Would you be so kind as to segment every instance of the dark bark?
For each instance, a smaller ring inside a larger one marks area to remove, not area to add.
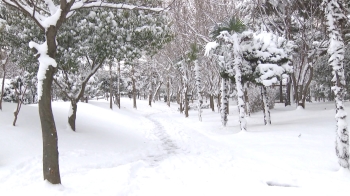
[[[309,86],[311,83],[313,77],[313,73],[314,71],[312,66],[309,67],[310,73],[307,83],[306,83],[302,93],[302,103],[301,101],[302,105],[300,105],[304,108],[305,108],[306,96],[307,98]]]
[[[285,102],[285,106],[290,105],[291,105],[291,99],[290,101],[291,92],[290,94],[291,90],[291,77],[289,77],[287,82],[286,91]]]
[[[214,105],[214,96],[212,95],[208,95],[210,96],[209,101],[210,99],[210,107],[214,113],[215,110]]]
[[[294,74],[291,75],[292,82],[294,89],[294,99],[297,104],[298,102],[298,96],[299,98],[298,91],[298,83],[297,82]]]
[[[57,132],[53,116],[51,104],[51,89],[52,81],[54,73],[54,69],[51,65],[46,72],[46,77],[43,81],[42,91],[42,95],[39,101],[39,113],[41,121],[42,132],[43,142],[43,168],[44,180],[48,180],[51,184],[60,184],[61,182],[59,168],[59,160],[58,145],[58,141]]]
[[[280,90],[279,88],[280,94],[280,103],[283,103],[283,99],[284,101],[283,96],[283,87],[282,78],[280,81]]]
[[[77,106],[77,101],[73,99],[71,99],[71,104],[70,113],[71,111],[69,118],[68,116],[68,121],[70,128],[74,131],[76,131],[76,122]]]

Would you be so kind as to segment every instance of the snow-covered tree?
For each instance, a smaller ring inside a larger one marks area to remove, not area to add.
[[[338,161],[341,167],[349,169],[350,168],[349,157],[350,159],[349,144],[349,133],[346,120],[347,116],[343,102],[345,93],[345,86],[346,84],[344,70],[344,41],[341,33],[343,24],[347,19],[344,13],[345,5],[342,0],[324,0],[323,4],[327,21],[327,28],[329,39],[329,44],[328,53],[330,56],[328,63],[332,68],[333,79],[332,77],[333,86],[332,89],[335,95],[336,113],[335,117],[337,122],[336,127],[336,153],[338,157]]]
[[[263,102],[264,120],[265,124],[271,124],[271,120],[268,103],[269,103],[267,93],[266,87],[276,84],[283,78],[288,78],[288,74],[292,72],[292,68],[290,64],[292,57],[293,46],[294,48],[293,42],[287,40],[274,34],[263,31],[264,32],[260,32],[251,34],[247,33],[247,37],[251,37],[250,41],[242,42],[242,48],[243,54],[245,61],[244,79],[261,86],[261,93]]]
[[[221,117],[223,126],[226,126],[227,121],[228,109],[228,97],[227,95],[228,91],[228,87],[227,83],[229,78],[234,78],[236,86],[237,95],[238,101],[238,106],[240,127],[241,131],[246,131],[246,126],[245,111],[244,109],[245,105],[243,96],[244,96],[243,88],[242,84],[243,54],[241,49],[241,45],[242,37],[246,36],[244,35],[245,26],[238,18],[232,18],[225,22],[214,27],[212,33],[212,37],[218,41],[208,43],[206,47],[206,54],[209,54],[210,50],[215,49],[215,55],[217,56],[218,62],[220,68],[220,72],[222,79],[222,95]]]
[[[43,137],[43,169],[44,179],[53,184],[60,184],[61,182],[59,168],[57,142],[58,141],[56,128],[52,112],[51,103],[51,91],[54,73],[55,73],[57,65],[56,59],[57,47],[57,41],[56,39],[58,31],[67,20],[69,18],[74,15],[74,13],[82,9],[94,7],[108,7],[116,9],[135,10],[147,10],[157,12],[161,11],[164,9],[146,7],[141,5],[141,3],[137,4],[120,3],[106,2],[100,0],[94,1],[70,0],[72,1],[61,0],[57,2],[50,0],[33,3],[28,1],[16,0],[1,0],[7,5],[12,7],[25,14],[35,22],[35,26],[38,26],[44,33],[45,37],[45,41],[40,44],[36,42],[30,42],[29,46],[36,50],[39,63],[38,81],[39,112],[41,121]]]

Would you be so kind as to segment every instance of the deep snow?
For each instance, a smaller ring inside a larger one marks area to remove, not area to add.
[[[191,109],[190,117],[186,118],[178,112],[176,103],[168,108],[164,102],[156,102],[150,108],[144,100],[137,100],[138,110],[132,109],[132,100],[123,97],[121,110],[115,106],[114,110],[109,109],[109,102],[103,100],[78,103],[77,132],[72,132],[67,125],[69,102],[53,102],[53,109],[59,138],[60,166],[62,185],[52,185],[42,180],[42,149],[40,124],[37,105],[23,105],[16,127],[12,127],[14,104],[4,103],[0,118],[0,195],[146,195],[268,195],[333,195],[350,192],[350,171],[339,170],[334,148],[335,135],[334,102],[308,104],[306,110],[302,110],[278,105],[271,111],[272,125],[264,127],[262,112],[253,114],[248,119],[248,132],[239,132],[237,106],[231,105],[227,127],[222,127],[219,113],[204,109],[202,115],[203,121],[199,123],[197,111]],[[350,104],[346,103],[349,109]]]

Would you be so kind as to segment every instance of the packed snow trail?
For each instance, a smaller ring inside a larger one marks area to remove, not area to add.
[[[164,149],[166,153],[165,154],[155,155],[149,155],[149,158],[151,158],[152,164],[150,165],[154,166],[160,161],[161,161],[169,156],[176,154],[179,148],[178,147],[171,139],[170,137],[165,130],[165,129],[160,122],[159,122],[153,118],[152,119],[152,114],[151,114],[144,116],[154,124],[153,133],[161,142],[161,145],[163,149]]]

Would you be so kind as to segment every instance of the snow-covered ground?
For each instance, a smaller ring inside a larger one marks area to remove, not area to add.
[[[230,195],[333,195],[350,192],[350,172],[339,170],[334,148],[335,135],[334,102],[308,104],[306,110],[302,110],[278,105],[271,112],[272,126],[264,126],[262,112],[254,114],[248,118],[248,132],[238,132],[239,128],[236,106],[231,105],[228,126],[222,128],[219,114],[208,109],[203,110],[203,122],[199,122],[196,111],[190,111],[190,117],[186,118],[178,113],[176,104],[168,108],[164,102],[157,102],[150,108],[146,101],[138,100],[138,110],[132,109],[132,100],[124,97],[121,109],[110,110],[108,101],[101,100],[78,104],[77,132],[70,131],[67,127],[68,102],[53,102],[53,108],[59,138],[60,168],[62,185],[51,185],[42,179],[42,158],[41,131],[37,105],[23,105],[16,127],[12,127],[13,113],[16,104],[5,103],[0,114],[0,196],[17,195],[97,195],[102,196],[107,195],[122,196],[126,195],[149,196],[211,195],[215,196]]]

